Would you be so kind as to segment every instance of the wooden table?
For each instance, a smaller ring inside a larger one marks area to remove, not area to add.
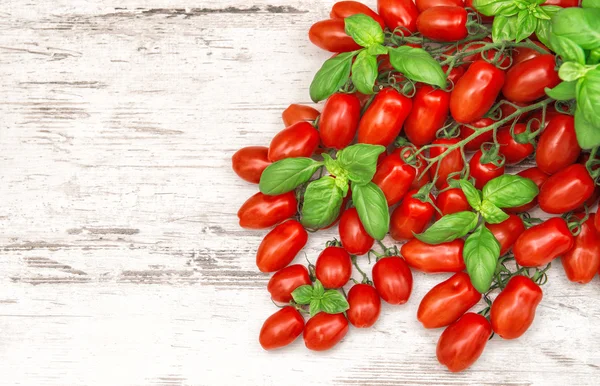
[[[301,339],[285,350],[267,353],[256,342],[264,318],[276,311],[265,288],[269,276],[259,273],[253,260],[264,232],[243,230],[237,224],[236,210],[258,188],[242,181],[230,170],[230,155],[241,146],[266,144],[283,125],[279,114],[290,102],[308,103],[308,83],[328,54],[309,44],[306,33],[311,24],[328,16],[332,0],[199,0],[7,0],[0,11],[0,159],[1,289],[0,294],[0,383],[8,385],[222,385],[379,384],[570,385],[599,384],[600,281],[584,286],[568,283],[558,261],[544,290],[545,297],[531,330],[518,341],[492,340],[478,363],[465,373],[449,374],[436,360],[435,347],[440,331],[424,331],[414,317],[421,296],[448,275],[428,276],[416,273],[413,296],[407,306],[384,306],[379,322],[370,330],[352,329],[342,343],[330,352],[314,353],[305,349]],[[313,262],[325,241],[337,235],[333,231],[312,235],[305,252]]]

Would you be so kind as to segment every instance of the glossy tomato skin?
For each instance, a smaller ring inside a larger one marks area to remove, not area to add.
[[[258,249],[256,259],[256,264],[261,272],[275,272],[285,267],[291,263],[297,254],[304,246],[308,240],[308,235],[305,229],[298,221],[293,220],[289,220],[278,225],[265,236]]]
[[[594,194],[595,184],[585,166],[577,163],[569,166],[552,175],[548,179],[542,186],[538,197],[540,208],[547,213],[556,214],[560,214],[575,210],[585,203]]]
[[[500,176],[504,174],[506,168],[503,166],[498,167],[492,163],[482,163],[481,159],[483,155],[482,151],[478,150],[473,156],[469,162],[470,168],[470,174],[475,180],[475,187],[480,190],[491,180]]]
[[[370,17],[380,24],[381,28],[385,29],[385,24],[382,18],[376,13],[367,6],[359,2],[355,1],[339,1],[333,5],[330,15],[331,19],[344,19],[351,16],[358,14],[362,14],[366,15]]]
[[[570,281],[584,284],[590,282],[598,272],[600,268],[600,232],[597,231],[594,224],[596,214],[592,213],[588,219],[581,225],[581,230],[578,236],[575,237],[575,243],[573,248],[564,254],[561,258],[564,269],[567,277]],[[585,214],[578,214],[577,217],[581,220]]]
[[[522,219],[518,215],[510,214],[508,219],[498,224],[487,224],[485,225],[492,233],[499,242],[501,247],[500,256],[505,255],[512,247],[518,238],[526,229]]]
[[[482,296],[472,285],[468,274],[462,272],[458,272],[448,279],[438,284],[429,291],[422,300],[418,308],[417,317],[425,328],[438,328],[450,325],[457,320],[472,307],[479,302]]]
[[[450,110],[451,114],[456,121],[460,123],[470,123],[482,118],[487,113],[494,103],[501,90],[504,83],[505,76],[504,72],[488,62],[482,60],[478,60],[471,64],[466,72],[457,82],[451,94],[450,103]]]
[[[599,217],[596,213],[594,220],[594,224],[597,231],[600,232],[600,215]]]
[[[407,263],[413,268],[427,273],[456,272],[462,271],[466,268],[463,259],[464,240],[458,239],[451,242],[435,245],[431,245],[424,243],[417,239],[412,239],[401,247],[401,255],[405,258]]]
[[[450,372],[459,372],[464,370],[474,364],[481,355],[492,333],[492,329],[488,320],[481,315],[474,313],[466,313],[457,321],[446,328],[439,339],[436,352],[438,361],[447,367]]]
[[[412,0],[377,0],[377,9],[380,16],[382,17],[390,31],[393,31],[397,28],[410,31],[412,33],[416,32],[416,21],[419,15],[419,12]]]
[[[347,299],[349,304],[349,308],[346,313],[349,321],[354,327],[361,328],[367,328],[373,326],[379,316],[381,308],[381,300],[377,291],[373,286],[366,284],[356,284],[349,290]]]
[[[429,85],[423,85],[417,91],[413,99],[413,104],[412,109],[404,124],[404,130],[406,135],[410,142],[417,146],[421,146],[429,144],[435,140],[437,131],[442,128],[448,117],[449,107],[450,93],[439,89],[436,89]]]
[[[304,328],[304,319],[297,309],[290,306],[286,306],[269,317],[264,323],[261,329],[259,337],[259,342],[264,350],[272,350],[286,346],[293,342],[302,332]]]
[[[452,83],[452,85],[455,85],[458,80],[464,75],[465,71],[466,70],[462,67],[454,67],[450,72],[447,77],[448,81]],[[445,65],[441,67],[446,74],[449,67]]]
[[[427,161],[424,159],[422,155],[418,155],[417,158],[417,165],[416,163],[417,171],[416,176],[412,183],[410,187],[411,190],[418,190],[423,186],[431,181],[431,177],[429,171],[424,172],[428,165]],[[397,148],[394,152],[401,152]]]
[[[401,131],[403,123],[410,112],[412,107],[412,101],[392,88],[386,88],[378,93],[367,109],[360,121],[358,131],[358,142],[363,143],[388,146],[394,141]]]
[[[486,142],[493,142],[493,130],[489,130],[482,133],[467,143],[464,148],[467,151],[476,151],[480,149],[482,144]],[[472,126],[480,129],[488,127],[495,123],[492,119],[488,118],[481,118],[469,124]],[[469,127],[465,126],[461,126],[460,130],[460,138],[463,140],[469,137],[475,133],[475,130]]]
[[[447,183],[448,176],[453,173],[460,172],[464,167],[464,160],[459,149],[457,148],[451,152],[439,161],[434,164],[431,169],[434,174],[437,168],[439,178],[436,182],[437,189],[442,189]],[[444,153],[449,147],[458,143],[460,139],[454,138],[448,139],[442,138],[434,141],[433,144],[443,146],[438,146],[430,148],[430,158],[434,158]]]
[[[360,102],[355,94],[336,93],[329,97],[323,109],[319,122],[319,132],[323,145],[328,148],[341,149],[349,145],[355,137],[360,117]]]
[[[445,6],[464,7],[464,0],[416,0],[416,5],[419,12],[423,12],[428,9],[434,7]]]
[[[329,314],[321,312],[311,318],[306,324],[304,331],[303,337],[307,348],[314,351],[324,351],[330,349],[342,340],[347,333],[349,328],[347,319],[342,313],[338,314]]]
[[[521,162],[524,160],[534,152],[534,146],[530,143],[522,144],[515,141],[510,132],[510,126],[499,128],[497,135],[498,142],[501,146],[500,153],[505,156],[506,164],[516,164]],[[519,123],[514,126],[514,133],[519,134],[525,132],[526,128],[525,124]]]
[[[283,303],[289,303],[292,299],[291,293],[297,288],[303,285],[310,285],[311,283],[309,273],[306,267],[300,264],[295,264],[284,268],[275,273],[268,282],[267,289],[270,294],[272,299],[275,301]]]
[[[262,229],[271,227],[291,217],[296,214],[298,204],[294,192],[289,192],[281,195],[271,196],[258,192],[252,196],[242,205],[238,211],[239,224],[242,228],[253,229]]]
[[[413,232],[418,234],[423,232],[433,217],[435,209],[429,202],[423,202],[413,196],[418,192],[415,189],[407,193],[399,206],[393,210],[390,220],[390,234],[395,241],[406,240],[414,238]],[[435,198],[430,194],[431,199],[435,204]]]
[[[371,249],[374,243],[374,239],[367,233],[359,218],[356,208],[350,208],[343,213],[339,223],[339,232],[341,241],[344,248],[348,253],[355,255],[364,255]]]
[[[345,24],[343,19],[326,19],[313,24],[309,30],[309,38],[312,43],[322,49],[331,52],[348,52],[360,49],[361,48],[345,31]]]
[[[504,289],[493,302],[490,311],[490,320],[492,325],[493,331],[504,339],[515,339],[523,335],[531,325],[534,319],[536,309],[542,299],[543,295],[541,288],[528,277],[519,275],[511,278]]]
[[[539,267],[547,264],[557,257],[569,251],[574,246],[574,239],[565,221],[560,217],[551,218],[540,224],[534,226],[528,229],[519,236],[513,247],[513,252],[517,263],[522,266],[527,267]]]
[[[536,50],[530,48],[522,47],[518,47],[513,49],[514,53],[513,54],[513,66],[530,59],[544,55]],[[538,41],[534,41],[534,44],[545,50],[548,54],[551,51],[547,47]]]
[[[282,119],[286,127],[288,127],[299,122],[308,121],[315,121],[319,117],[320,113],[319,111],[311,107],[298,104],[292,104],[284,110],[282,114]]]
[[[467,12],[464,7],[456,6],[437,6],[424,11],[417,17],[417,30],[425,37],[434,40],[444,42],[452,42],[464,39],[468,34],[466,25],[467,21]]]
[[[377,169],[372,181],[374,183],[381,188],[386,198],[389,207],[397,203],[405,196],[416,177],[417,171],[414,167],[406,163],[402,158],[399,152],[395,152],[385,157],[381,163],[377,167]]]
[[[576,162],[581,150],[578,143],[575,131],[574,118],[569,115],[565,115],[561,114],[550,119],[546,128],[539,137],[536,153],[536,162],[539,168],[544,172],[548,174],[553,174],[566,167]]]
[[[285,158],[300,157],[310,157],[314,153],[318,146],[320,141],[318,132],[309,122],[299,122],[279,132],[272,140],[269,147],[268,157],[271,163]]]
[[[372,270],[372,276],[374,285],[378,293],[384,301],[390,304],[397,305],[403,304],[407,302],[412,292],[413,279],[411,271],[405,260],[397,256],[385,257],[377,261]]]
[[[517,174],[522,177],[530,179],[540,188],[545,181],[550,177],[536,166],[531,168],[525,169]],[[532,209],[538,205],[538,200],[536,195],[533,201],[529,203],[519,207],[510,208],[506,208],[505,211],[512,213],[520,213],[528,211]]]
[[[546,87],[551,88],[555,87],[560,81],[556,68],[555,56],[551,54],[546,55],[541,55],[515,65],[507,72],[505,82],[502,91],[503,95],[509,100],[515,102],[532,102],[544,96]]]
[[[259,183],[261,175],[265,168],[269,166],[271,163],[268,158],[268,148],[261,146],[251,146],[242,148],[232,155],[232,168],[237,175],[246,181],[252,183]]]
[[[439,193],[436,199],[436,204],[442,213],[442,216],[435,210],[435,215],[437,219],[441,218],[441,217],[446,215],[470,210],[470,206],[462,189],[458,188],[452,188]]]
[[[349,280],[352,273],[352,264],[350,256],[346,250],[340,247],[331,246],[326,248],[319,256],[316,262],[315,274],[317,278],[325,288],[339,288],[345,285]]]
[[[563,8],[573,7],[577,7],[581,6],[581,0],[548,0],[542,4],[545,6],[548,5],[552,5],[559,6]]]

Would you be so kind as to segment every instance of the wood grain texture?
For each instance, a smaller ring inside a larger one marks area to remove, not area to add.
[[[305,349],[301,340],[278,352],[265,353],[256,340],[263,320],[276,310],[264,289],[269,276],[257,272],[254,254],[264,232],[242,230],[237,224],[236,210],[257,188],[238,179],[230,169],[230,155],[241,146],[266,144],[282,126],[280,112],[290,103],[307,103],[310,78],[328,55],[309,44],[306,34],[310,24],[326,17],[333,1],[309,0],[212,1],[154,0],[39,0],[27,2],[7,0],[0,11],[0,163],[0,252],[0,385],[242,385],[321,384],[572,385],[597,384],[600,365],[598,326],[600,319],[599,280],[585,287],[569,283],[557,262],[532,329],[519,341],[492,340],[480,361],[467,373],[449,374],[436,362],[435,347],[440,331],[422,330],[415,318],[418,302],[428,289],[446,277],[416,274],[412,301],[401,307],[384,306],[380,321],[369,331],[352,329],[341,345],[328,353],[312,353]],[[313,262],[326,240],[336,236],[333,230],[313,236],[304,251]]]

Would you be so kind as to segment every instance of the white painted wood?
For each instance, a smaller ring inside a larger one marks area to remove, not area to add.
[[[257,188],[238,179],[230,169],[230,156],[241,146],[266,144],[281,127],[280,112],[290,103],[308,102],[308,84],[327,54],[308,44],[307,31],[312,23],[327,16],[332,1],[308,0],[211,1],[157,0],[7,0],[0,11],[0,168],[0,281],[0,385],[144,385],[419,384],[530,385],[597,384],[600,363],[598,325],[600,318],[599,281],[583,287],[566,281],[559,262],[552,272],[533,328],[520,340],[508,342],[493,338],[479,362],[468,373],[450,374],[436,362],[435,345],[440,332],[422,330],[415,318],[418,302],[428,289],[447,276],[415,274],[415,289],[409,304],[400,307],[384,306],[381,318],[372,330],[352,330],[339,346],[327,353],[311,353],[299,339],[291,347],[272,353],[263,352],[256,339],[263,320],[275,310],[264,287],[269,277],[256,271],[254,254],[264,232],[239,229],[235,211]],[[313,262],[324,242],[337,233],[333,230],[312,236],[305,253]]]

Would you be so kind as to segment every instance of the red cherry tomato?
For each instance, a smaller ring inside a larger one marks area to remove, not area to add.
[[[272,350],[286,346],[293,342],[302,332],[304,328],[304,320],[301,314],[294,307],[286,306],[269,317],[264,323],[261,329],[259,337],[259,341],[264,350]]]
[[[450,110],[451,114],[456,121],[460,123],[470,123],[482,118],[487,113],[494,103],[502,88],[505,76],[504,72],[488,62],[479,60],[471,64],[465,74],[459,79],[451,93],[450,104]]]
[[[268,282],[267,289],[274,301],[285,303],[289,303],[292,299],[291,293],[297,288],[303,285],[310,285],[311,283],[308,270],[304,265],[296,264],[284,268],[275,273]]]
[[[367,6],[359,2],[355,1],[339,1],[333,5],[330,15],[331,19],[344,19],[348,17],[352,16],[356,14],[362,14],[366,15],[370,17],[380,24],[381,28],[385,29],[385,24],[382,18],[376,13]]]
[[[268,160],[268,148],[260,146],[243,147],[232,156],[232,168],[237,175],[246,181],[252,183],[259,183],[261,175],[265,168],[272,163]]]
[[[289,192],[281,195],[271,196],[258,192],[252,196],[242,205],[238,211],[239,224],[242,228],[253,229],[262,229],[271,227],[291,217],[296,214],[298,204],[294,192]]]
[[[341,247],[335,247],[327,247],[319,256],[316,262],[315,274],[317,278],[325,288],[339,288],[345,285],[349,280],[352,273],[352,264],[349,253]]]
[[[362,224],[358,215],[356,208],[351,208],[346,210],[340,219],[339,226],[339,232],[341,241],[344,248],[348,253],[355,255],[364,255],[371,249],[374,243],[374,239],[367,233]]]
[[[519,236],[513,247],[513,252],[517,263],[522,266],[527,267],[536,267],[546,265],[554,259],[570,250],[574,244],[574,239],[565,221],[561,218],[551,218],[540,224],[534,226],[528,229]]]
[[[473,313],[466,313],[457,321],[446,328],[439,339],[436,352],[438,361],[445,366],[452,372],[459,372],[464,370],[474,364],[481,355],[492,333],[492,329],[488,320],[481,315]]]
[[[399,206],[395,208],[391,216],[390,223],[390,235],[397,241],[415,238],[413,232],[418,234],[423,232],[433,217],[435,209],[429,202],[423,202],[413,196],[418,192],[415,189],[407,193]],[[430,194],[431,199],[435,204],[435,198]]]
[[[553,174],[566,167],[574,163],[577,159],[581,151],[581,149],[578,144],[575,131],[574,118],[569,115],[559,115],[550,119],[546,128],[539,138],[536,153],[536,162],[539,168],[544,172],[548,174]]]
[[[594,194],[595,184],[585,166],[581,164],[573,164],[561,170],[550,177],[542,186],[538,197],[540,208],[547,213],[556,214],[560,214],[575,210],[585,203]]]
[[[294,220],[290,220],[278,225],[265,236],[258,249],[256,259],[256,264],[261,272],[275,272],[285,267],[291,263],[297,254],[305,245],[308,239],[308,234],[302,225],[298,222]]]
[[[343,19],[326,19],[313,24],[309,30],[309,40],[315,45],[324,50],[332,52],[348,52],[357,50],[362,48],[345,32],[345,23]]]
[[[486,142],[493,142],[493,130],[489,130],[482,133],[467,143],[464,148],[467,151],[476,151],[480,149],[482,144]],[[492,119],[488,118],[482,118],[469,124],[471,126],[478,128],[485,128],[495,123]],[[475,130],[469,127],[465,126],[461,126],[460,137],[463,140],[469,137],[475,133]]]
[[[551,88],[555,87],[560,81],[556,68],[555,56],[551,54],[546,55],[541,55],[515,65],[507,72],[505,81],[502,92],[506,99],[516,102],[531,102],[544,96],[546,87]]]
[[[464,7],[464,0],[416,0],[416,5],[419,11],[419,12],[423,12],[428,9],[434,7],[445,6]]]
[[[594,220],[594,224],[597,231],[600,232],[600,215],[599,217],[596,213]]]
[[[490,312],[490,319],[493,331],[504,339],[515,339],[523,335],[531,325],[534,319],[536,309],[542,299],[543,295],[541,288],[528,277],[519,275],[511,278],[505,288],[497,297],[492,304]]]
[[[385,157],[381,163],[377,166],[377,170],[372,180],[377,185],[382,189],[387,201],[389,207],[399,202],[406,194],[415,179],[417,171],[414,167],[406,163],[400,156],[400,152],[395,152]]]
[[[545,181],[550,177],[535,166],[524,170],[518,173],[519,176],[530,179],[540,188]],[[512,213],[519,213],[528,211],[532,209],[538,205],[538,200],[536,195],[533,201],[529,203],[519,207],[510,208],[506,208],[505,211]]]
[[[482,296],[472,285],[468,274],[462,272],[458,272],[448,279],[438,284],[429,291],[422,300],[418,308],[417,317],[425,328],[437,328],[447,326],[459,319],[462,315],[479,302]]]
[[[436,137],[437,131],[442,128],[448,117],[450,93],[439,89],[436,89],[429,85],[423,85],[417,91],[413,99],[413,107],[404,124],[404,130],[409,141],[417,146],[422,146],[431,143]]]
[[[441,217],[446,215],[470,210],[470,206],[462,190],[458,188],[452,188],[439,193],[436,199],[436,205],[443,215],[440,215],[436,210],[435,214],[437,219],[441,218]]]
[[[470,174],[475,180],[475,187],[478,189],[483,189],[483,188],[487,182],[504,174],[505,170],[504,166],[499,167],[490,162],[491,163],[482,163],[481,159],[483,155],[482,151],[478,150],[473,156],[469,162],[470,168]]]
[[[561,258],[567,277],[570,281],[584,284],[589,282],[593,279],[600,268],[600,234],[596,229],[594,223],[596,216],[593,212],[589,218],[581,226],[581,230],[578,236],[575,237],[575,243],[573,248],[564,254]],[[577,218],[582,219],[584,215],[578,213]]]
[[[342,149],[350,144],[355,136],[360,118],[360,112],[361,108],[359,99],[353,94],[336,93],[329,97],[323,109],[319,122],[319,132],[323,145],[328,148]]]
[[[464,160],[461,154],[460,149],[456,148],[439,161],[439,166],[437,161],[433,166],[431,170],[435,173],[436,169],[439,177],[435,184],[441,190],[445,184],[446,186],[448,177],[453,173],[460,172],[464,167]],[[435,146],[430,149],[430,157],[434,158],[444,153],[448,148],[450,146],[454,145],[460,141],[456,138],[452,138],[450,139],[437,139],[432,143],[436,145],[446,145],[444,146]]]
[[[388,146],[394,141],[401,131],[403,123],[411,110],[412,104],[411,100],[390,87],[381,91],[377,94],[360,121],[358,131],[358,143],[364,143]]]
[[[434,245],[430,245],[422,242],[417,239],[412,239],[401,247],[401,254],[410,266],[418,270],[428,273],[453,272],[458,272],[462,271],[466,268],[463,259],[464,240],[458,239],[451,242]]]
[[[524,224],[521,218],[513,214],[510,214],[508,219],[498,224],[486,224],[486,226],[492,233],[499,242],[501,247],[500,256],[505,255],[512,247],[518,238],[526,229]]]
[[[553,5],[558,6],[563,8],[574,7],[579,7],[581,4],[581,0],[548,0],[542,4],[545,6],[548,5]]]
[[[534,146],[530,143],[522,144],[515,141],[510,132],[510,126],[499,128],[497,135],[498,142],[501,146],[500,150],[501,154],[505,156],[506,164],[516,164],[521,162],[524,160],[534,152]],[[514,126],[514,133],[519,134],[526,131],[526,125],[519,123]]]
[[[416,21],[419,14],[417,7],[412,0],[377,0],[377,9],[379,14],[384,20],[386,25],[390,31],[394,31],[396,28],[400,28],[405,31],[412,33],[416,32]]]
[[[349,290],[347,299],[349,304],[349,308],[346,313],[349,321],[354,326],[358,328],[367,328],[372,326],[377,320],[379,316],[381,307],[381,302],[380,297],[377,291],[373,286],[366,284],[356,284]]]
[[[544,55],[538,51],[531,48],[521,47],[517,47],[513,49],[513,66],[530,59]],[[534,41],[536,45],[550,53],[550,50],[540,42]]]
[[[458,80],[464,75],[465,71],[466,70],[462,67],[454,67],[447,76],[448,81],[450,81],[454,86]],[[441,66],[445,74],[448,70],[448,66],[444,65],[446,66]]]
[[[318,132],[309,122],[299,122],[279,132],[272,140],[269,147],[268,159],[273,162],[286,158],[299,157],[309,157],[314,153],[318,146],[320,141]]]
[[[321,312],[311,318],[306,324],[303,335],[306,347],[311,350],[316,351],[324,351],[330,349],[342,340],[348,331],[349,328],[347,318],[342,314],[329,314]]]
[[[418,31],[425,37],[434,40],[444,42],[452,42],[462,40],[469,34],[466,26],[467,20],[467,12],[463,7],[457,6],[437,6],[423,11],[418,17],[416,22]]]
[[[396,256],[385,257],[377,261],[372,270],[372,275],[374,286],[381,297],[386,303],[397,305],[403,304],[407,302],[412,292],[413,279],[411,271],[404,259]]]
[[[319,111],[311,107],[297,104],[292,104],[282,112],[282,119],[286,127],[288,127],[296,123],[306,121],[314,121],[319,117],[320,113]]]

